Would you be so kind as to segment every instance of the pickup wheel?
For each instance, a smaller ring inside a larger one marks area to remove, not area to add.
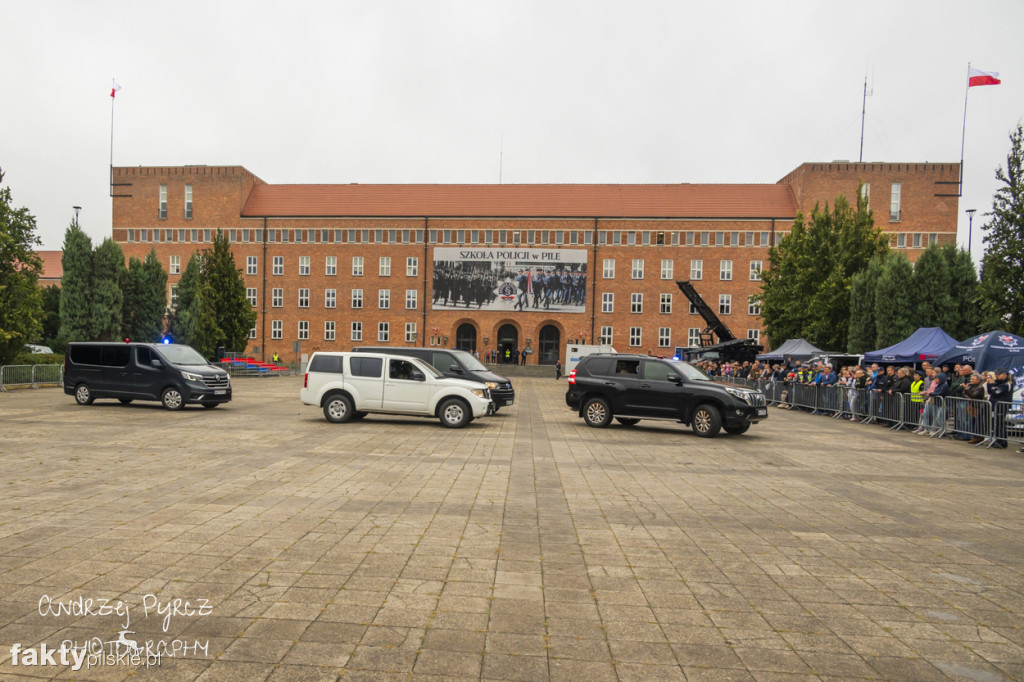
[[[697,436],[707,438],[715,437],[721,429],[721,417],[717,408],[712,405],[706,404],[702,404],[696,408],[692,416],[691,423],[692,429]]]
[[[442,425],[448,428],[460,428],[468,425],[472,418],[472,414],[467,404],[463,401],[457,398],[448,398],[439,406],[438,415]]]
[[[629,427],[636,425],[641,420],[636,418],[632,418],[616,417],[616,421],[620,423],[621,425]]]
[[[597,428],[602,428],[607,426],[610,422],[612,418],[611,410],[608,402],[604,399],[599,397],[587,400],[584,405],[582,410],[585,423],[589,426]]]
[[[327,420],[333,423],[344,423],[350,420],[354,415],[353,407],[350,399],[339,393],[329,394],[324,400],[323,405],[324,416]]]
[[[728,434],[735,435],[740,435],[746,433],[750,427],[750,422],[744,424],[736,426],[724,426],[723,428]]]

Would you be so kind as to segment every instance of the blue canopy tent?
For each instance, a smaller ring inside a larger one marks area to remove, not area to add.
[[[970,364],[977,371],[991,371],[1002,368],[1010,370],[1024,366],[1024,338],[1002,331],[991,331],[957,343],[945,353],[940,356],[936,364],[948,364],[952,366],[956,364]]]
[[[864,355],[864,363],[918,363],[924,361],[933,361],[944,354],[957,344],[956,340],[938,327],[918,328],[911,336],[896,344],[885,348],[869,352]]]
[[[806,361],[815,356],[824,352],[802,338],[800,339],[791,339],[786,341],[775,350],[756,356],[756,359],[763,361],[776,362],[781,362],[786,361],[791,358],[794,360]]]

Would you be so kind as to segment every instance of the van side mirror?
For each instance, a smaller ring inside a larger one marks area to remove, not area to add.
[[[677,384],[681,384],[682,382],[680,375],[673,373],[667,374],[666,380],[673,383]]]
[[[413,370],[410,376],[410,380],[417,381],[425,381],[425,377],[424,373],[418,370]]]
[[[154,357],[151,361],[151,365],[154,367],[158,368],[162,368],[164,366],[163,365],[162,361]]]

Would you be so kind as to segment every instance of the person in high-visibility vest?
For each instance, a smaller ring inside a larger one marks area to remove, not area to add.
[[[910,387],[911,417],[915,423],[920,424],[920,418],[923,411],[924,403],[924,398],[923,389],[924,383],[922,370],[914,370],[913,377]]]
[[[510,362],[511,354],[511,350],[507,347],[505,351],[505,361],[506,363]]]

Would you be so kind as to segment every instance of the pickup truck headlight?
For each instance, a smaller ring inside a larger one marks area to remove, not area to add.
[[[181,374],[185,380],[194,382],[203,383],[203,377],[200,375],[188,372],[182,371]]]
[[[472,389],[472,393],[476,396],[485,399],[489,399],[489,389]]]

